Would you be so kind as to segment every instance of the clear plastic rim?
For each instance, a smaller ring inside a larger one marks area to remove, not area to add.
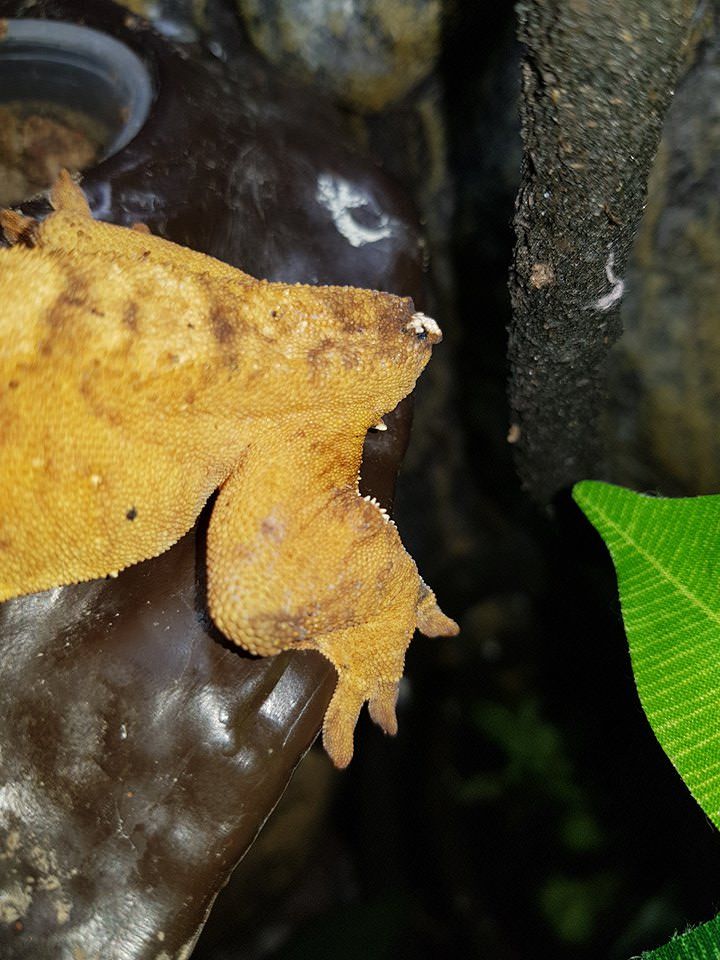
[[[146,121],[154,98],[154,88],[148,69],[141,59],[126,45],[105,33],[88,27],[57,21],[26,18],[6,20],[7,32],[0,42],[0,102],[20,99],[45,100],[87,113],[107,126],[110,135],[99,159],[105,159],[119,151],[135,137]]]

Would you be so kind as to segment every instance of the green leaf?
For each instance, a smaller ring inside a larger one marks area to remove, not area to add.
[[[641,960],[720,960],[720,916],[672,940],[667,944],[653,951],[643,953]]]
[[[641,495],[617,486],[586,480],[574,486],[573,497],[602,536],[615,562],[623,616],[640,700],[658,740],[698,802],[716,826],[720,824],[720,496],[668,499]]]

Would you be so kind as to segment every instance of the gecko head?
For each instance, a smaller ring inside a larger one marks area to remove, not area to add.
[[[387,294],[372,293],[372,302],[375,322],[364,325],[367,348],[367,375],[371,378],[377,377],[379,383],[390,385],[391,376],[397,393],[393,399],[395,403],[410,392],[416,380],[430,359],[433,346],[441,342],[442,332],[437,322],[425,313],[416,310],[412,300]]]
[[[378,410],[378,415],[391,409],[410,392],[429,359],[434,345],[442,340],[440,328],[433,319],[415,308],[412,299],[380,291],[351,287],[295,285],[260,283],[244,289],[244,296],[252,306],[252,317],[266,315],[268,333],[281,339],[285,350],[306,361],[317,385],[326,384],[335,397],[341,384],[354,403],[366,401]]]

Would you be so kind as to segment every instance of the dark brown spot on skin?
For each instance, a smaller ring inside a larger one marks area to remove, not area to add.
[[[67,283],[65,288],[57,297],[55,301],[46,313],[45,318],[49,326],[55,329],[63,327],[67,320],[69,308],[86,308],[92,310],[87,301],[88,287],[86,282],[73,271],[66,268]]]
[[[114,427],[120,426],[123,422],[123,417],[120,412],[111,409],[101,403],[93,389],[93,374],[85,372],[81,377],[78,388],[80,393],[85,400],[93,416],[99,419],[105,420],[109,424]]]
[[[308,362],[312,365],[317,364],[321,360],[325,362],[327,361],[327,353],[335,347],[335,341],[330,338],[324,338],[319,345],[308,350],[307,357]]]
[[[240,334],[247,332],[248,326],[241,317],[242,301],[239,300],[234,287],[228,288],[228,283],[200,272],[193,276],[198,285],[207,294],[208,310],[208,317],[213,335],[219,346],[226,348],[224,364],[231,369],[237,368],[237,357],[227,350],[227,345],[235,341]],[[262,336],[252,323],[252,335]]]
[[[9,389],[13,390],[18,388],[19,386],[19,381],[15,380],[10,380],[8,384]]]
[[[138,305],[133,301],[129,301],[124,308],[122,320],[123,324],[129,329],[134,332],[137,332],[137,325]]]
[[[285,649],[290,645],[306,642],[311,639],[311,624],[306,610],[302,610],[295,613],[282,612],[259,614],[249,619],[249,628],[251,633],[265,642],[260,645],[269,652]]]
[[[134,521],[137,516],[137,510],[133,505],[126,513],[126,519],[129,521]]]
[[[231,319],[218,307],[213,307],[210,314],[210,318],[212,333],[219,344],[223,346],[232,341],[235,331],[234,325]]]
[[[351,309],[342,311],[336,316],[344,332],[354,334],[361,334],[365,332],[364,325],[359,321],[355,312]]]

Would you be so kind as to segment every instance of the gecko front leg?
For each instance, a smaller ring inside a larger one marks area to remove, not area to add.
[[[243,462],[223,486],[215,504],[208,533],[208,600],[213,619],[227,636],[252,653],[267,655],[290,649],[317,649],[333,663],[339,680],[323,725],[324,745],[336,766],[345,767],[353,755],[353,730],[363,703],[368,701],[371,716],[387,733],[396,733],[395,703],[406,650],[416,627],[429,635],[455,635],[458,626],[442,613],[401,542],[396,527],[376,503],[358,495],[356,478],[363,437],[324,436],[320,424],[295,429],[290,437],[285,431],[269,430],[247,450]],[[323,447],[336,452],[330,461],[317,454]]]

